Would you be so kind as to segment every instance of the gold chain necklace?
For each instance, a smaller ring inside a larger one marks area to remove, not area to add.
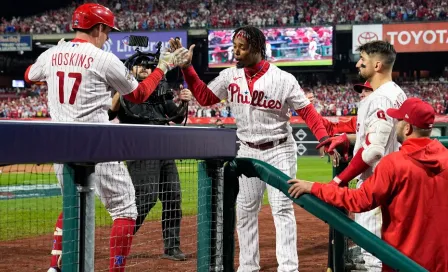
[[[265,64],[266,64],[266,61],[265,61],[259,71],[258,71],[252,76],[248,76],[247,72],[246,74],[245,72],[246,77],[249,77],[248,82],[249,80],[249,86],[252,82],[252,78],[253,78],[263,69]]]

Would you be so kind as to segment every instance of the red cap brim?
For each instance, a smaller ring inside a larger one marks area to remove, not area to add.
[[[399,109],[395,109],[392,108],[388,109],[387,109],[386,113],[388,113],[386,114],[392,118],[402,120],[404,119],[404,115]]]

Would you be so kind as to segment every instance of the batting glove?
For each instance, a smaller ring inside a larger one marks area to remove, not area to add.
[[[174,62],[174,57],[173,53],[169,53],[168,51],[165,51],[160,54],[158,63],[157,68],[161,69],[165,74],[169,71],[173,69],[175,67]]]
[[[334,154],[334,149],[338,148],[339,153],[343,156],[345,160],[348,160],[348,154],[350,142],[345,133],[344,132],[341,136],[331,137],[323,141],[316,146],[317,150],[323,146],[325,147],[325,152],[331,155]]]

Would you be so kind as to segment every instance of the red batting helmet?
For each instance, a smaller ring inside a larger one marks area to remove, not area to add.
[[[118,31],[120,30],[114,26],[114,21],[115,17],[111,10],[99,4],[93,3],[88,3],[80,6],[74,11],[72,19],[72,29],[89,29],[94,26],[101,23],[110,27]]]

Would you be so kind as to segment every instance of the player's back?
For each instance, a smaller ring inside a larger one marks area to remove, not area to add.
[[[106,75],[107,70],[113,61],[112,60],[115,56],[96,47],[92,44],[81,40],[73,40],[73,41],[60,44],[44,52],[46,61],[43,64],[43,69],[48,87],[48,96],[50,113],[52,120],[62,122],[108,122],[107,110],[111,104],[111,93],[107,82]]]

